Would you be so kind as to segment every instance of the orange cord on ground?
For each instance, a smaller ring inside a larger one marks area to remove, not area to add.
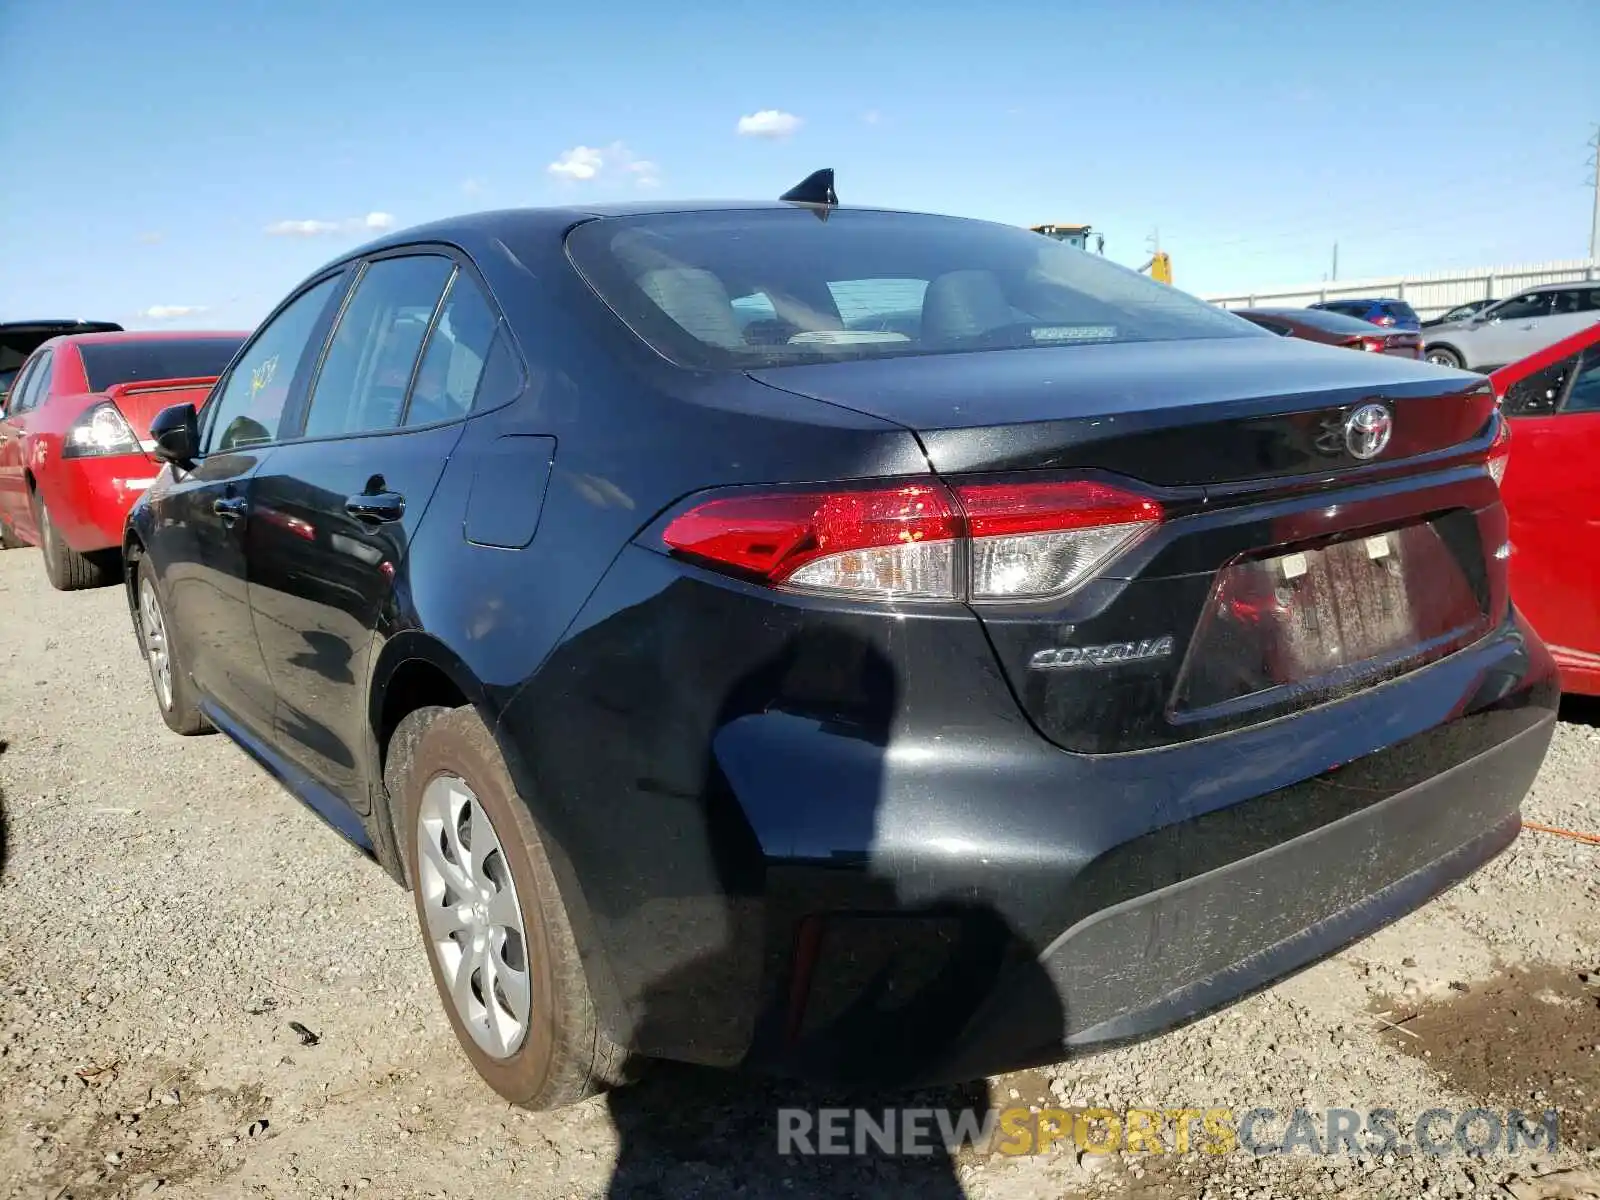
[[[1564,837],[1591,845],[1600,845],[1600,835],[1570,830],[1523,820],[1521,823],[1524,828]]]

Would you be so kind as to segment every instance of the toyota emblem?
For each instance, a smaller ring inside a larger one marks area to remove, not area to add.
[[[1374,403],[1364,405],[1354,411],[1344,422],[1344,439],[1346,447],[1355,458],[1363,460],[1374,458],[1385,449],[1391,438],[1393,427],[1393,418],[1388,408],[1381,404]]]

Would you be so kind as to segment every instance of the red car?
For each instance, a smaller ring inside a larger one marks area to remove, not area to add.
[[[1492,373],[1490,377],[1512,426],[1511,455],[1502,488],[1509,514],[1512,546],[1511,575],[1516,603],[1546,642],[1560,667],[1564,691],[1600,696],[1600,323]]]
[[[1312,308],[1246,308],[1231,310],[1233,314],[1281,335],[1368,352],[1380,353],[1419,360],[1423,355],[1421,335],[1414,331],[1391,331],[1375,323],[1336,312]]]
[[[0,414],[0,545],[39,544],[51,584],[64,591],[112,581],[120,572],[123,525],[132,502],[154,481],[160,466],[150,454],[149,421],[158,411],[174,403],[202,404],[213,383],[248,335],[238,332],[200,333],[107,332],[60,336],[45,342],[32,352],[16,376]]]

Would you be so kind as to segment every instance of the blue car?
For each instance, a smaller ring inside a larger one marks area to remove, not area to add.
[[[1310,305],[1310,308],[1338,313],[1370,322],[1380,326],[1398,331],[1415,332],[1421,330],[1421,321],[1414,309],[1403,300],[1388,298],[1358,298],[1327,301]]]

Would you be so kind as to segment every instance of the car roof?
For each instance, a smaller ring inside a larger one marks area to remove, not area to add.
[[[79,346],[177,340],[201,340],[213,338],[243,338],[249,336],[249,331],[241,330],[124,330],[124,331],[71,334],[52,340],[59,343],[68,343]]]
[[[0,322],[0,335],[17,332],[41,332],[55,330],[66,333],[76,328],[88,326],[103,330],[111,329],[120,330],[121,326],[113,322],[76,318],[37,318]]]
[[[1592,280],[1574,280],[1562,282],[1548,283],[1530,286],[1512,295],[1524,295],[1532,293],[1590,287],[1600,287],[1600,281]],[[1508,299],[1513,297],[1503,297]]]
[[[431,240],[447,243],[470,240],[563,236],[572,226],[595,219],[740,211],[789,211],[814,213],[834,207],[781,201],[715,200],[682,200],[631,202],[490,210],[450,217],[386,234],[328,262],[329,267],[394,247]],[[939,215],[940,219],[955,221],[971,218],[851,205],[846,211],[925,216]]]

